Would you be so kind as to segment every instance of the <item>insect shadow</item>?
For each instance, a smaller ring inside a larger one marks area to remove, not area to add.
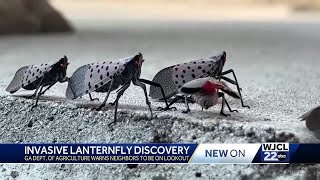
[[[79,108],[83,108],[88,109],[97,108],[101,105],[100,104],[99,102],[87,101],[86,100],[84,101],[75,102],[74,105]],[[129,109],[131,111],[139,110],[144,111],[148,111],[149,109],[148,107],[144,106],[133,105],[123,104],[119,104],[118,107],[120,109]],[[113,107],[114,109],[114,106],[109,104],[105,104],[107,105],[101,109],[101,111],[105,111],[112,110]]]
[[[57,96],[43,95],[39,97],[39,100],[42,101],[46,101],[61,102],[65,102],[68,100],[65,97]],[[30,97],[30,94],[14,94],[16,95],[11,95],[12,97],[16,97],[28,99],[34,99],[37,97]]]

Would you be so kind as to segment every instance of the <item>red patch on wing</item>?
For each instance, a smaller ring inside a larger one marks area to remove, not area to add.
[[[217,88],[218,90],[218,85],[213,83],[209,81],[207,81],[202,87],[204,90],[205,91],[209,94],[213,94],[212,93],[216,92]]]

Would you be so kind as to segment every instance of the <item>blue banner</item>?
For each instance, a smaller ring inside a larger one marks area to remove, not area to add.
[[[0,163],[112,163],[139,164],[146,163],[151,164],[155,163],[159,164],[164,163],[188,163],[198,144],[0,144]]]
[[[0,163],[71,163],[75,164],[82,163],[98,163],[121,164],[182,164],[186,163],[199,164],[250,164],[254,163],[263,164],[267,164],[312,163],[320,163],[320,144],[293,144],[279,143],[243,144],[145,144],[56,144],[0,144]]]
[[[264,163],[262,164],[271,163],[271,164],[278,163],[320,163],[320,144],[299,144],[279,143],[263,143],[259,149],[258,152],[254,158],[252,162],[253,163]],[[268,147],[263,148],[265,147],[263,146],[267,144],[271,145]],[[283,145],[287,145],[287,147],[285,146]]]

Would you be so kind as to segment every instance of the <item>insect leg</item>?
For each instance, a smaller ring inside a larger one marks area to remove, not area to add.
[[[38,86],[37,87],[37,88],[35,92],[35,95],[39,89],[40,88],[40,91],[36,97],[36,102],[34,106],[32,106],[31,110],[37,106],[38,105],[38,101],[41,94],[42,88],[43,88],[42,83],[43,80],[46,75],[47,74],[44,74],[41,79]],[[39,87],[41,86],[41,88]]]
[[[43,88],[43,86],[41,86],[41,87],[38,94],[36,96],[36,100],[35,105],[32,106],[31,110],[36,107],[37,107],[39,99],[40,95],[41,97],[41,92]]]
[[[220,79],[218,80],[223,79],[237,86],[237,89],[239,94],[241,98],[240,97],[242,107],[244,107],[251,108],[247,105],[244,105],[244,104],[241,92],[241,88],[240,88],[235,74],[233,70],[234,69],[229,69],[229,70],[222,72],[219,78]],[[224,76],[222,76],[230,73],[232,73],[235,80],[236,81],[231,80],[231,79]]]
[[[106,96],[106,97],[102,103],[96,110],[99,111],[103,108],[101,107],[104,107],[111,92],[111,89],[114,81],[114,77],[113,77],[109,87],[108,92]]]
[[[185,100],[186,110],[184,111],[182,111],[182,113],[186,113],[190,112],[190,109],[188,103],[188,98],[186,94],[185,96]]]
[[[116,99],[114,102],[115,106],[114,119],[114,121],[109,124],[109,126],[114,123],[116,122],[117,118],[118,102],[120,98],[130,85],[130,82],[126,84],[119,89]]]
[[[238,112],[238,110],[232,110],[226,99],[224,98],[225,103],[227,106],[230,112]],[[221,92],[219,92],[219,97],[224,96],[224,92],[223,94],[222,92],[223,95],[220,95]]]
[[[170,107],[170,106],[175,103],[180,99],[181,99],[182,96],[180,96],[176,95],[174,99],[172,100],[168,106]],[[164,111],[169,110],[165,108],[160,107],[156,108],[160,110],[160,111]],[[176,107],[171,107],[172,108],[168,108],[171,109],[175,108],[174,109],[176,110]]]
[[[219,92],[218,96],[221,97],[222,97],[222,104],[220,114],[223,116],[230,116],[230,114],[225,114],[224,112],[224,108],[225,102],[226,102],[224,93],[220,92]]]
[[[171,110],[176,110],[176,107],[171,107],[170,109],[170,105],[173,105],[171,104],[169,105],[166,97],[162,86],[158,83],[144,79],[137,79],[140,81],[146,84],[150,84],[148,85],[159,87],[161,91],[163,98],[165,102],[166,106],[165,108],[160,107],[156,108],[162,111]]]
[[[152,114],[151,104],[148,98],[148,97],[145,84],[142,83],[139,79],[135,78],[132,80],[132,81],[134,85],[140,86],[143,90],[145,95],[146,100],[146,104],[148,105],[150,113],[151,113],[151,120],[153,117],[153,112]]]
[[[168,106],[170,107],[170,106],[177,102],[179,102],[177,101],[181,99],[185,100],[185,95],[175,95],[174,99],[170,102]],[[189,103],[193,103],[195,102],[192,98],[192,97],[187,96],[187,99]],[[160,107],[156,108],[161,111],[165,111],[169,109],[164,108]],[[171,107],[172,108],[168,108],[171,110],[171,109],[176,110],[178,109],[175,107]]]
[[[89,96],[91,101],[95,101],[95,100],[99,101],[99,99],[97,98],[92,98],[91,93],[89,93]]]
[[[38,91],[42,83],[43,77],[45,76],[43,76],[40,82],[35,91],[32,95],[27,97],[27,98],[31,98],[36,97]]]
[[[42,95],[48,90],[55,84],[57,83],[55,83],[49,86],[43,91],[42,91],[40,95]]]

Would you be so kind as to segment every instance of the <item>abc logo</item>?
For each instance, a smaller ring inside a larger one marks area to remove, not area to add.
[[[279,152],[271,151],[273,152],[268,151],[266,152],[264,152],[263,160],[266,161],[285,161],[287,159],[287,155],[286,152]]]
[[[277,155],[278,160],[281,161],[285,160],[287,156],[285,152],[278,152]]]

